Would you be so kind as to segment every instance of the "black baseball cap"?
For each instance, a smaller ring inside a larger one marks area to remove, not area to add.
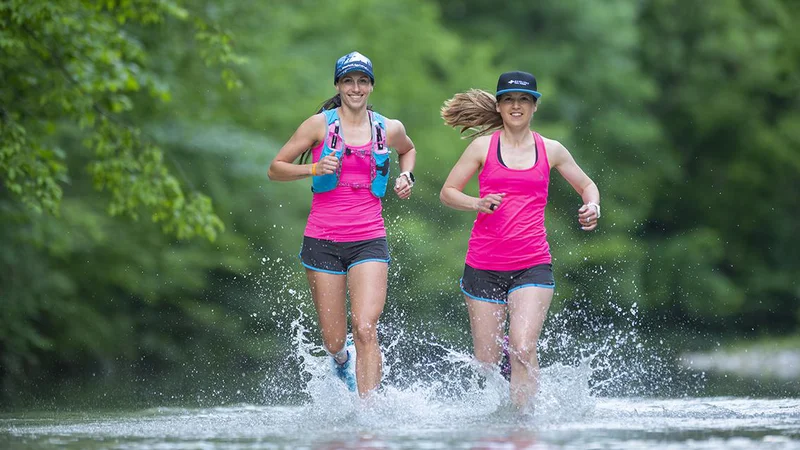
[[[496,98],[505,93],[512,92],[522,92],[530,94],[536,99],[540,98],[542,94],[537,91],[537,83],[534,75],[526,72],[518,71],[514,71],[501,74],[498,80],[496,95]]]

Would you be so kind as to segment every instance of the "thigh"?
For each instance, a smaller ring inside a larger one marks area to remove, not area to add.
[[[501,344],[506,318],[506,305],[502,303],[494,303],[476,299],[465,294],[465,299],[468,310],[473,341],[474,352],[477,360],[488,363],[498,363],[501,358]]]
[[[545,318],[553,297],[554,292],[553,288],[532,286],[517,289],[509,294],[509,336],[511,344],[516,346],[537,341],[542,330]]]
[[[366,261],[354,265],[348,272],[348,285],[350,294],[352,318],[354,329],[363,324],[376,324],[384,308],[387,293],[388,271],[388,262]]]
[[[346,305],[346,276],[307,269],[306,272],[320,327],[326,347],[334,350],[340,348],[340,344],[344,344],[347,328]]]

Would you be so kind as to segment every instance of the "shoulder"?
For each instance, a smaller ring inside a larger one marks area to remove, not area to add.
[[[306,119],[300,126],[307,125],[313,126],[318,125],[327,125],[327,119],[324,113],[319,113],[311,116]]]
[[[383,121],[384,125],[387,130],[387,132],[392,133],[401,132],[405,133],[405,127],[403,123],[399,120],[390,118],[382,115],[374,111],[375,117]]]
[[[486,136],[481,136],[474,139],[472,141],[467,147],[464,152],[464,155],[467,157],[474,158],[483,161],[485,158],[492,140],[492,135],[484,135]]]
[[[569,152],[563,144],[556,140],[548,138],[544,136],[540,135],[544,144],[547,155],[548,160],[551,166],[556,165],[569,155]]]
[[[327,119],[324,113],[319,113],[309,117],[302,123],[298,129],[302,133],[310,136],[319,137],[324,136],[327,125]]]
[[[387,136],[391,142],[390,146],[394,146],[398,143],[408,138],[406,129],[404,125],[400,120],[388,118],[389,117],[382,116],[376,113],[376,114],[383,122],[386,132]]]
[[[489,145],[491,144],[492,138],[492,134],[488,135],[480,136],[472,140],[467,149],[479,149],[488,150]]]

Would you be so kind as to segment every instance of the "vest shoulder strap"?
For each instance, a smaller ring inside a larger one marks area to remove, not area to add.
[[[377,112],[369,111],[369,115],[372,126],[371,125],[373,148],[379,151],[383,151],[386,146],[386,135],[385,118]]]
[[[322,111],[326,118],[326,124],[329,125],[333,123],[338,119],[338,115],[336,109],[334,108],[335,109],[326,110]]]

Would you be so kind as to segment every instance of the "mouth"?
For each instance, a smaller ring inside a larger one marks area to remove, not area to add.
[[[522,117],[523,115],[523,113],[521,112],[512,112],[509,114],[513,117]]]

